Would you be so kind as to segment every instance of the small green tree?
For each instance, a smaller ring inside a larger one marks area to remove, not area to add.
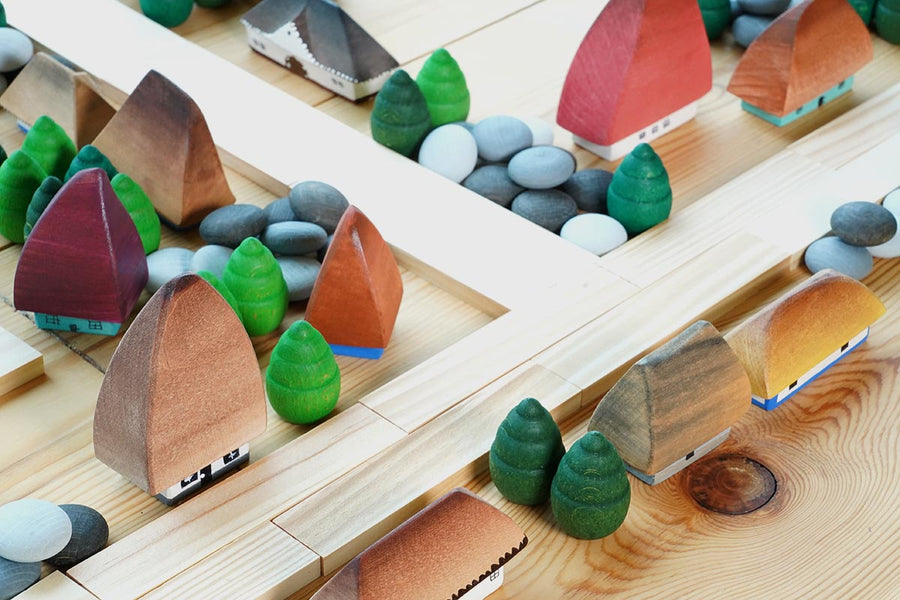
[[[249,335],[256,336],[267,334],[279,327],[285,315],[288,303],[288,290],[280,266],[270,251],[255,236],[245,239],[232,254],[226,265],[223,277],[225,285],[233,295],[237,303],[236,308]]]
[[[395,71],[377,94],[370,120],[372,135],[377,142],[409,157],[431,128],[431,118],[425,98],[417,85],[403,69]]]
[[[161,236],[161,227],[159,218],[149,198],[139,185],[127,175],[119,172],[111,181],[112,188],[128,212],[134,222],[142,242],[145,254],[149,254],[159,248]]]
[[[608,190],[607,203],[609,215],[617,220],[624,226],[628,233],[634,235],[642,232],[665,220],[671,212],[672,200],[672,193],[667,172],[661,160],[649,144],[640,144],[625,158],[613,176]]]
[[[699,4],[708,39],[713,40],[719,38],[731,22],[732,18],[731,4],[729,0],[699,0]]]
[[[27,208],[34,195],[47,175],[41,166],[31,156],[20,150],[13,153],[0,167],[0,233],[14,243],[23,243],[25,219]]]
[[[894,44],[900,44],[900,0],[878,0],[875,10],[875,24],[878,34],[885,40]]]
[[[79,171],[94,168],[101,168],[106,172],[109,179],[112,180],[118,172],[107,157],[98,149],[92,145],[84,145],[74,158],[65,174],[64,181],[66,182]]]
[[[470,107],[470,94],[466,84],[466,79],[457,62],[445,48],[439,48],[427,60],[416,78],[416,82],[426,100],[432,127],[437,127],[441,125],[453,122],[463,121],[467,118]]]
[[[36,160],[48,175],[52,175],[58,178],[63,178],[67,170],[77,153],[75,145],[63,129],[52,119],[45,115],[38,118],[25,137],[21,150]]]
[[[56,177],[51,175],[46,177],[34,194],[26,210],[24,230],[22,231],[26,240],[34,226],[49,204],[63,185],[62,181]]]

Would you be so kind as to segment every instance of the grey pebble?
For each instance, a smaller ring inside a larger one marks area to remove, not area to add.
[[[7,72],[22,68],[33,57],[34,49],[32,42],[26,35],[15,29],[8,27],[2,27],[0,30],[0,72]]]
[[[306,222],[293,221],[271,224],[263,233],[260,239],[272,252],[283,255],[298,256],[314,252],[326,244],[327,232],[318,225]]]
[[[791,0],[739,0],[741,8],[743,12],[751,15],[770,16],[775,17],[787,10],[791,3]]]
[[[224,272],[225,267],[234,250],[228,247],[219,245],[207,245],[198,249],[193,255],[191,261],[189,270],[196,273],[202,270],[214,274],[217,278],[221,278]]]
[[[516,183],[527,189],[549,189],[560,185],[567,181],[573,174],[576,168],[576,161],[573,155],[564,149],[553,146],[537,146],[520,151],[511,159],[508,167],[510,178]]]
[[[289,302],[301,301],[309,298],[320,269],[321,265],[317,260],[306,257],[277,257],[277,261],[281,267],[284,278],[288,288]]]
[[[147,255],[148,279],[145,289],[152,294],[170,280],[191,270],[191,265],[194,252],[185,248],[170,247],[161,249]]]
[[[731,16],[732,20],[744,13],[740,5],[740,0],[730,0],[731,8]]]
[[[560,189],[571,196],[576,202],[580,210],[599,213],[607,213],[607,193],[613,173],[602,169],[585,169],[574,173],[568,180],[561,185]]]
[[[333,233],[345,210],[349,207],[349,203],[344,195],[331,185],[317,181],[305,181],[296,185],[291,189],[289,197],[291,206],[297,220],[313,223],[319,225],[328,233]]]
[[[873,267],[873,258],[866,248],[847,244],[836,237],[831,236],[816,240],[807,249],[804,256],[804,261],[807,267],[814,274],[828,267],[856,279],[862,279],[870,273]]]
[[[891,239],[897,231],[897,222],[890,210],[878,204],[858,201],[847,203],[837,208],[832,214],[830,223],[833,232],[846,243],[855,246],[873,246],[885,243]]]
[[[58,569],[67,569],[105,548],[109,535],[109,527],[107,522],[101,514],[93,508],[78,504],[64,504],[59,507],[67,514],[72,524],[72,536],[68,544],[57,554],[46,561]]]
[[[749,47],[754,40],[773,22],[772,18],[743,14],[734,19],[732,26],[732,32],[736,43],[745,48]]]
[[[574,200],[567,194],[561,191],[553,189],[546,190],[527,190],[519,194],[513,201],[511,208],[513,212],[554,233],[558,233],[564,223],[577,214],[577,206]]]
[[[25,590],[39,580],[41,573],[41,566],[40,562],[22,563],[10,561],[0,557],[0,600],[9,600]]]
[[[202,238],[209,244],[213,244],[236,248],[245,238],[257,236],[267,226],[267,218],[263,210],[256,206],[249,204],[233,204],[216,209],[204,218],[200,223],[199,232]]]
[[[467,188],[483,196],[504,207],[509,207],[514,197],[525,189],[511,180],[507,165],[487,165],[477,169],[468,177],[464,180],[463,185]]]
[[[282,197],[268,204],[263,210],[267,218],[267,223],[270,225],[276,223],[296,220],[296,217],[290,205],[290,201],[289,197]]]
[[[528,125],[519,119],[503,115],[498,115],[483,119],[476,124],[472,131],[478,148],[478,156],[490,162],[506,161],[516,153],[532,145],[532,133]]]

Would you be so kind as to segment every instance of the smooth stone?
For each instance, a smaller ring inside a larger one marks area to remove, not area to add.
[[[520,119],[528,126],[532,133],[532,146],[553,145],[554,135],[553,127],[543,119],[536,117],[524,117]]]
[[[463,185],[467,188],[479,194],[504,207],[509,207],[515,197],[525,189],[513,182],[509,175],[508,168],[504,165],[486,165],[477,169],[464,180]]]
[[[465,121],[457,121],[452,124],[454,124],[460,126],[464,128],[471,133],[473,130],[476,124]]]
[[[9,600],[16,596],[39,580],[41,573],[41,566],[40,562],[23,563],[11,561],[0,557],[0,600]]]
[[[601,169],[585,169],[574,173],[568,180],[561,185],[560,189],[571,196],[576,202],[580,210],[599,213],[607,213],[607,192],[614,173]]]
[[[296,217],[290,205],[290,201],[289,197],[282,197],[268,204],[263,210],[266,215],[268,225],[281,222],[294,221]]]
[[[628,241],[626,229],[618,221],[606,215],[594,213],[584,213],[571,218],[561,227],[560,236],[565,239],[600,257]]]
[[[573,174],[576,168],[576,161],[573,155],[564,149],[552,146],[539,146],[526,149],[513,156],[508,166],[510,178],[517,184],[529,189],[549,189],[560,185],[567,181]]]
[[[834,234],[848,244],[856,246],[874,246],[888,242],[897,232],[897,221],[890,210],[880,205],[867,202],[856,201],[844,204],[836,209],[832,214],[830,223]]]
[[[93,508],[78,504],[64,504],[59,507],[67,514],[72,524],[72,535],[68,544],[58,553],[45,561],[58,569],[67,569],[102,550],[106,546],[109,535],[109,527],[107,522],[101,514]]]
[[[754,40],[772,23],[773,19],[754,15],[743,14],[735,18],[732,24],[732,33],[736,43],[745,48],[749,47]]]
[[[787,10],[791,3],[791,0],[739,0],[740,6],[743,12],[751,15],[770,16],[776,16]]]
[[[900,257],[900,228],[898,231],[888,242],[867,248],[872,255],[879,258],[893,258]],[[883,202],[882,206],[890,211],[893,215],[895,219],[900,225],[900,188],[886,196]]]
[[[895,216],[900,214],[900,187],[886,195],[882,203],[882,206],[892,212]]]
[[[577,206],[574,200],[567,194],[558,190],[548,189],[546,190],[527,190],[516,196],[512,203],[511,209],[515,213],[542,227],[555,233],[559,232],[563,224],[577,214]]]
[[[461,182],[474,170],[478,155],[477,145],[473,136],[469,131],[462,127],[454,124],[446,124],[435,129],[426,136],[419,150],[418,161],[421,165],[457,183]]]
[[[267,226],[267,216],[259,207],[249,204],[234,204],[221,207],[208,214],[200,223],[199,232],[202,238],[209,244],[221,245],[236,248],[245,238],[258,236]]]
[[[305,181],[296,185],[291,189],[289,197],[291,206],[297,220],[314,223],[322,227],[328,234],[333,233],[345,210],[349,207],[349,203],[344,195],[331,185],[317,181]]]
[[[740,5],[740,0],[730,0],[731,8],[732,21],[743,13],[743,11]]]
[[[191,265],[194,252],[185,248],[170,247],[158,250],[148,255],[147,254],[148,280],[145,288],[151,295],[170,280],[191,270]]]
[[[521,150],[532,146],[532,133],[528,125],[519,119],[503,115],[499,115],[486,118],[477,123],[472,132],[477,144],[479,156],[489,162],[505,161]]]
[[[804,256],[804,260],[807,267],[814,274],[828,267],[856,279],[862,279],[870,273],[873,267],[873,258],[866,248],[847,244],[836,237],[825,237],[814,241],[807,249]]]
[[[65,547],[72,535],[72,524],[65,512],[52,502],[30,498],[26,498],[3,505],[0,509],[0,557],[17,562],[28,563],[41,561],[53,556]]]
[[[218,278],[222,278],[226,264],[233,253],[233,249],[225,246],[217,245],[207,245],[198,249],[192,256],[189,269],[192,272],[207,271],[213,274]]]
[[[296,221],[276,223],[267,227],[260,238],[264,245],[274,253],[293,256],[298,256],[313,252],[325,245],[327,237],[325,230],[318,225],[312,223]]]
[[[29,37],[17,30],[8,27],[4,27],[0,29],[0,72],[7,72],[19,69],[29,62],[34,53],[34,48],[32,42]]]
[[[289,301],[294,302],[308,299],[319,272],[321,265],[316,259],[305,257],[277,257],[277,261],[281,268],[288,289]]]

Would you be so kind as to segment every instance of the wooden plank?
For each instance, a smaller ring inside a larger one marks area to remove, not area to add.
[[[94,600],[97,598],[88,592],[60,571],[55,571],[14,598],[18,600]]]
[[[200,598],[227,598],[231,600],[280,600],[299,588],[318,577],[321,569],[320,557],[268,520],[140,598],[147,600],[160,600]]]
[[[43,355],[15,335],[0,326],[0,396],[40,376],[44,371]]]
[[[472,475],[487,466],[479,461],[488,451],[498,427],[510,410],[526,397],[536,397],[560,418],[578,408],[581,396],[575,387],[536,365],[525,364],[408,436],[385,452],[374,457],[277,518],[273,521],[322,557],[324,573],[329,573],[350,559],[436,497],[428,492],[464,468]],[[447,434],[465,431],[462,435]]]

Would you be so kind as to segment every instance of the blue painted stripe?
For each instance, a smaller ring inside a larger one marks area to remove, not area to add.
[[[823,105],[826,104],[848,92],[853,88],[854,77],[853,75],[799,108],[785,115],[780,117],[765,111],[745,101],[742,101],[742,108],[746,111],[767,121],[779,127],[784,126],[812,112],[820,107],[820,99]]]
[[[385,348],[372,348],[348,346],[329,344],[334,354],[367,359],[378,359],[382,357]]]

